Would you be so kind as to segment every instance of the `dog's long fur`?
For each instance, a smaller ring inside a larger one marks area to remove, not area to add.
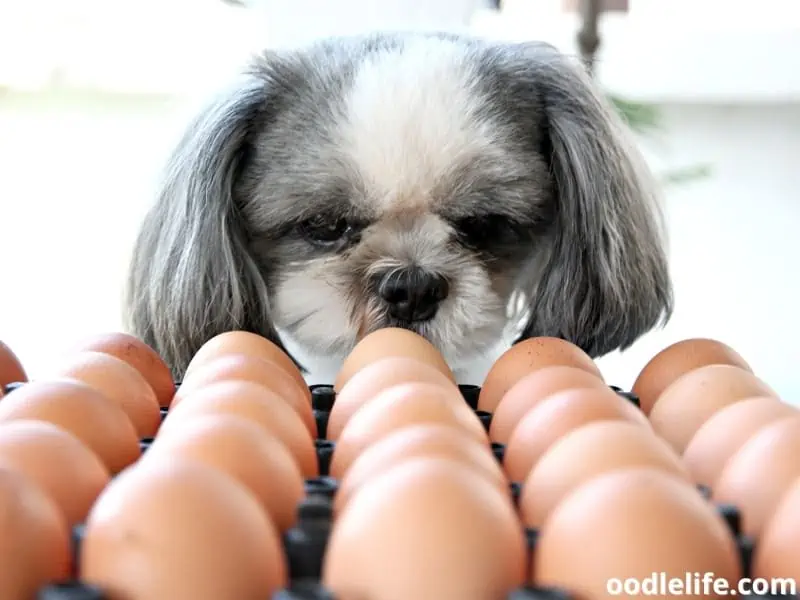
[[[157,201],[145,220],[134,249],[126,300],[128,328],[158,350],[179,378],[196,350],[213,335],[236,328],[257,332],[280,344],[287,339],[311,356],[344,358],[361,333],[393,323],[373,286],[376,276],[414,264],[448,279],[450,291],[433,320],[405,325],[428,337],[455,367],[478,357],[512,327],[527,336],[560,336],[577,344],[594,357],[628,347],[645,332],[670,319],[673,301],[657,187],[618,116],[579,66],[545,43],[496,43],[447,34],[380,34],[325,40],[301,50],[263,53],[233,89],[219,96],[197,116],[174,151]],[[332,243],[319,243],[318,228],[339,223],[342,237]]]

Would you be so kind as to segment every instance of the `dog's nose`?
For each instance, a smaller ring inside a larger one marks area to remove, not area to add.
[[[389,305],[389,314],[394,318],[405,321],[423,321],[431,319],[435,316],[440,302],[446,298],[449,292],[449,285],[446,278],[417,267],[412,267],[407,269],[391,271],[383,277],[378,287],[379,294]]]

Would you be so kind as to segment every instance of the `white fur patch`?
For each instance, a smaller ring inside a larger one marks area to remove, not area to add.
[[[371,204],[383,210],[424,208],[430,204],[429,192],[439,178],[448,172],[462,159],[492,151],[492,128],[477,117],[480,99],[472,87],[477,76],[461,48],[443,40],[420,40],[409,44],[402,49],[389,50],[376,54],[363,62],[357,71],[354,82],[345,100],[345,117],[338,126],[339,146],[361,175],[373,195]]]
[[[302,270],[288,271],[285,278],[278,287],[279,292],[274,299],[277,328],[290,328],[297,342],[308,347],[313,347],[323,354],[345,354],[355,341],[355,331],[350,322],[350,306],[341,292],[342,284],[330,279],[330,272],[326,260],[312,263]]]

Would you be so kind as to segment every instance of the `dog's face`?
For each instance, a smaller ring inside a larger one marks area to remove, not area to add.
[[[226,329],[250,329],[281,342],[278,332],[312,354],[343,357],[363,334],[384,326],[408,327],[433,341],[454,368],[492,347],[509,326],[525,325],[524,335],[557,335],[572,340],[595,356],[629,344],[671,311],[671,294],[653,185],[615,119],[585,77],[547,46],[493,44],[447,35],[387,35],[325,41],[305,50],[264,56],[256,62],[242,85],[201,113],[174,154],[162,196],[144,224],[134,255],[128,303],[131,328],[161,352],[179,375],[202,341]],[[522,312],[512,308],[512,299],[523,295]]]
[[[297,82],[270,123],[253,137],[251,161],[245,166],[237,193],[254,257],[267,276],[275,325],[303,347],[334,356],[349,352],[359,336],[382,326],[402,326],[427,336],[455,365],[496,343],[508,322],[507,307],[521,268],[537,246],[544,246],[557,208],[547,162],[542,154],[543,132],[536,130],[541,117],[536,106],[517,106],[501,93],[514,85],[487,60],[476,60],[458,44],[422,40],[400,45],[388,45],[307,78],[298,64],[267,64],[273,78],[284,70],[297,75]]]

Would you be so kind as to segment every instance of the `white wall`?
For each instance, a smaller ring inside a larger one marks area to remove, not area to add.
[[[129,248],[152,195],[151,190],[161,164],[174,115],[168,104],[149,107],[133,102],[13,94],[0,97],[0,317],[0,338],[14,349],[31,372],[40,372],[76,341],[89,333],[120,330],[120,294]]]
[[[800,278],[795,267],[800,255],[800,69],[789,69],[796,55],[797,29],[763,28],[762,33],[723,32],[715,39],[695,24],[696,34],[684,31],[669,36],[643,24],[634,29],[606,24],[601,81],[631,96],[664,104],[667,130],[658,147],[646,147],[656,170],[707,162],[713,168],[711,179],[669,190],[667,206],[672,238],[672,266],[677,292],[677,310],[668,328],[648,335],[626,353],[599,361],[609,381],[628,387],[649,356],[672,341],[689,336],[714,336],[735,346],[788,402],[800,403],[800,352],[794,342],[800,339]],[[15,349],[34,374],[45,368],[77,338],[90,332],[119,329],[119,294],[130,244],[151,196],[150,190],[183,113],[180,103],[143,103],[135,100],[69,97],[40,93],[3,95],[0,91],[0,337]],[[75,58],[87,53],[71,52],[81,82],[182,92],[205,83],[204,61],[223,56],[208,69],[219,73],[241,50],[255,46],[262,33],[254,16],[234,50],[225,41],[237,38],[236,19],[229,15],[227,34],[199,41],[196,31],[177,54],[148,59],[152,72],[133,60],[133,51],[121,62],[132,76],[126,79],[122,68],[111,81],[99,62],[92,66]],[[543,38],[569,49],[575,25],[562,19],[557,22],[511,13],[501,20],[490,14],[480,14],[474,25],[482,34],[516,39]],[[448,23],[447,14],[416,18],[416,26],[428,28],[462,28],[462,16]],[[12,68],[0,58],[0,85],[35,71]],[[41,77],[28,77],[31,88],[42,82],[53,63],[37,57]],[[284,15],[286,40],[301,29],[302,20]],[[170,77],[195,51],[198,57],[183,78]],[[353,0],[351,30],[367,24]],[[164,13],[157,31],[169,32],[168,13]],[[122,58],[123,46],[108,51]],[[198,29],[209,32],[213,20]],[[628,52],[638,44],[647,51]]]

